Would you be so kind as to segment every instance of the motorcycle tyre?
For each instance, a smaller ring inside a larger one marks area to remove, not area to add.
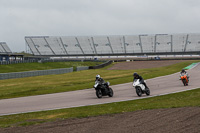
[[[183,82],[184,86],[188,86],[187,85],[185,78],[182,82]]]
[[[150,94],[150,89],[147,87],[145,90],[146,95],[149,96]]]
[[[112,89],[113,88],[109,88],[109,94],[108,95],[109,97],[113,97],[114,93]]]
[[[140,97],[142,96],[142,91],[140,87],[137,87],[136,90],[137,95]]]
[[[98,98],[102,98],[102,94],[103,95],[101,90],[96,90],[96,95]]]

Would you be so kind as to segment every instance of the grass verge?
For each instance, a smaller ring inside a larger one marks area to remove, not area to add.
[[[200,89],[194,89],[196,90],[191,90],[189,91],[172,94],[167,95],[148,98],[144,99],[121,102],[112,103],[99,105],[88,106],[73,108],[54,110],[50,111],[46,111],[31,113],[22,114],[5,116],[1,116],[0,119],[0,127],[24,126],[42,123],[49,121],[53,121],[66,119],[71,118],[81,118],[86,117],[103,115],[120,113],[129,112],[140,110],[156,109],[165,108],[189,107],[193,107],[195,106],[200,107]]]
[[[0,80],[0,99],[28,96],[46,94],[62,92],[78,90],[90,88],[93,86],[96,74],[100,74],[105,80],[110,82],[112,86],[113,85],[130,82],[132,82],[133,79],[131,74],[137,70],[108,70],[105,67],[104,69],[88,70],[70,73],[57,75],[49,75],[34,77],[30,77],[26,78],[16,79]],[[195,61],[188,61],[180,63],[164,67],[147,69],[141,69],[136,71],[141,75],[142,75],[144,79],[154,78],[155,77],[162,76],[174,73],[179,71],[183,68],[195,62]]]

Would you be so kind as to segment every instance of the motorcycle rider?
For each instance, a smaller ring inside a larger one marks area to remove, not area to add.
[[[97,76],[96,74],[96,80],[94,81],[99,81],[100,84],[105,84],[105,80],[104,82],[103,78],[100,78],[102,77],[98,74]]]
[[[181,76],[186,75],[189,82],[189,76],[187,72],[186,73],[185,69],[182,69],[180,73],[180,79],[181,81]]]
[[[142,84],[146,87],[144,88],[148,88],[145,82],[144,83],[144,79],[142,78],[143,77],[138,74],[138,73],[134,72],[136,73],[133,73],[133,78],[134,76],[133,82],[135,79],[139,79],[141,85]]]

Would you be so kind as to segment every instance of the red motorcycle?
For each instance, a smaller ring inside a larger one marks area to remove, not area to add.
[[[183,81],[184,86],[187,86],[189,81],[188,80],[187,75],[182,75],[181,77],[182,83]]]

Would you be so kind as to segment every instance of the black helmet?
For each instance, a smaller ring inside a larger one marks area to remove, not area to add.
[[[135,71],[133,74],[134,77],[139,76]]]
[[[182,69],[182,72],[185,72],[185,69]]]

